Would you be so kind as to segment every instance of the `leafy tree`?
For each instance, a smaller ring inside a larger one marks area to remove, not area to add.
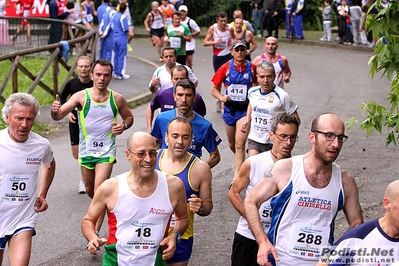
[[[382,72],[382,76],[391,81],[387,100],[389,104],[388,108],[377,104],[373,101],[364,103],[361,109],[368,114],[367,118],[361,122],[360,129],[365,130],[368,136],[375,130],[381,133],[383,129],[387,129],[386,141],[386,145],[393,143],[395,146],[399,136],[399,79],[398,75],[399,65],[399,7],[398,0],[392,0],[384,10],[381,6],[381,0],[377,0],[374,4],[370,6],[367,18],[367,29],[372,31],[374,36],[381,36],[377,42],[373,55],[368,62],[371,67],[370,73],[373,78],[377,72]],[[379,11],[376,15],[371,15],[369,11],[376,7]],[[356,121],[355,116],[348,123],[351,128]]]

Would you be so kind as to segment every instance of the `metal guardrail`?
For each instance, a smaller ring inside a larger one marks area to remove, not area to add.
[[[76,61],[70,66],[58,55],[62,48],[62,44],[58,43],[48,44],[49,36],[49,30],[48,26],[52,23],[63,23],[63,40],[67,41],[71,49],[74,48],[78,57],[82,55],[90,54],[93,61],[96,59],[96,54],[97,30],[88,28],[82,25],[62,20],[57,20],[42,18],[27,18],[31,26],[31,38],[30,43],[27,39],[26,30],[21,33],[13,42],[9,40],[16,32],[20,24],[20,17],[0,17],[0,61],[9,60],[13,62],[12,65],[0,86],[0,102],[4,103],[5,99],[2,95],[10,79],[12,79],[12,93],[18,92],[18,69],[33,81],[27,92],[32,93],[35,88],[39,86],[51,95],[55,95],[58,91],[63,89],[66,83],[72,76],[76,75],[74,72]],[[38,56],[48,58],[40,73],[36,75],[30,72],[20,61],[21,57],[27,56]],[[40,80],[49,69],[52,69],[52,78],[53,80],[51,88]],[[59,66],[64,67],[68,72],[66,77],[61,86],[59,86],[58,74]],[[73,33],[72,27],[79,29],[82,35]]]

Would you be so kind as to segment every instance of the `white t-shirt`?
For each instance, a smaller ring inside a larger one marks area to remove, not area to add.
[[[37,214],[35,211],[35,204],[38,193],[39,185],[39,174],[42,164],[49,168],[53,158],[53,154],[52,149],[48,140],[35,133],[31,132],[28,138],[25,142],[21,143],[16,142],[11,139],[8,133],[8,128],[0,130],[0,153],[1,155],[0,166],[0,237],[11,235],[18,229],[24,227],[34,227],[37,219]]]

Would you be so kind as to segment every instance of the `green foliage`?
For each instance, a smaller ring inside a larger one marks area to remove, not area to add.
[[[367,18],[367,29],[373,31],[373,35],[382,37],[377,42],[373,55],[369,61],[370,69],[370,73],[373,78],[377,72],[381,72],[387,79],[391,81],[387,100],[389,104],[389,108],[377,104],[373,102],[364,103],[361,109],[367,113],[367,118],[361,122],[360,128],[366,131],[368,136],[375,130],[383,134],[383,129],[387,129],[386,141],[386,145],[392,144],[396,145],[396,141],[399,137],[399,79],[398,75],[399,65],[399,23],[398,19],[399,15],[399,9],[398,0],[391,0],[386,9],[381,9],[381,0],[378,0],[371,6],[369,10],[376,8],[380,11],[374,16],[369,14]]]

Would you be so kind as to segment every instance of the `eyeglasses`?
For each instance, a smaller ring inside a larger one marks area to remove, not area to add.
[[[146,151],[140,151],[136,153],[137,152],[132,152],[131,150],[127,149],[129,152],[135,155],[140,159],[142,159],[146,157],[147,153]],[[152,150],[148,151],[148,153],[151,158],[155,158],[157,156],[158,152],[155,150]]]
[[[291,142],[297,142],[299,138],[299,136],[297,135],[292,135],[278,134],[274,132],[273,132],[280,141],[287,141],[289,138]]]
[[[333,133],[329,132],[323,132],[318,130],[314,130],[311,132],[315,132],[319,133],[324,134],[327,141],[334,141],[336,137],[340,143],[344,143],[348,138],[349,137],[343,134],[341,135],[337,135]]]
[[[241,52],[239,51],[243,52],[247,50],[246,49],[242,47],[243,48],[236,48],[234,49],[236,53],[237,52]]]

